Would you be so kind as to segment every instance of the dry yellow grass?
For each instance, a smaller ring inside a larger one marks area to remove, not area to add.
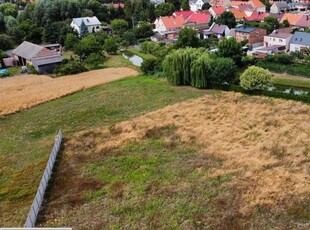
[[[249,224],[239,226],[265,226],[266,222],[271,226],[279,226],[287,220],[280,217],[289,211],[308,219],[308,212],[303,209],[299,210],[301,204],[307,201],[310,195],[310,105],[302,103],[255,96],[247,96],[242,94],[229,92],[217,95],[207,95],[200,98],[176,104],[131,120],[117,124],[110,129],[100,128],[77,134],[75,138],[68,141],[65,146],[64,158],[76,167],[81,158],[89,159],[97,155],[96,162],[107,159],[104,153],[108,153],[115,147],[123,146],[130,141],[138,142],[144,139],[155,130],[171,126],[176,126],[176,133],[181,139],[183,143],[196,143],[207,158],[221,160],[223,164],[213,168],[205,176],[206,180],[224,175],[233,175],[231,181],[227,182],[229,187],[236,191],[234,196],[235,202],[229,198],[227,211],[234,220]],[[75,222],[79,219],[79,215],[75,216],[63,223],[61,215],[57,214],[57,224],[70,224],[78,227]],[[76,206],[71,213],[86,213],[84,209],[88,207],[91,211],[93,203],[86,206]],[[256,217],[257,208],[269,210],[273,210],[272,215],[277,216],[275,220],[268,214],[263,218],[264,210]],[[225,221],[223,212],[215,217],[211,221]],[[84,220],[94,221],[91,216],[83,214]],[[69,184],[71,191],[78,191],[79,187]],[[305,223],[298,229],[309,229],[310,225]],[[61,212],[59,205],[53,213]],[[60,196],[70,195],[62,191]],[[290,219],[290,224],[295,224]]]
[[[75,75],[67,76],[56,78],[52,78],[42,75],[39,76],[35,75],[30,75],[14,77],[10,78],[0,79],[0,96],[1,100],[0,107],[0,115],[4,115],[9,114],[35,106],[44,102],[52,100],[85,89],[116,80],[126,77],[137,75],[139,73],[132,69],[125,67],[118,68],[110,68],[86,72]]]

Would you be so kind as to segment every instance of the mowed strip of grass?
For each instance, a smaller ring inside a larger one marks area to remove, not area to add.
[[[287,86],[298,87],[306,88],[310,88],[310,78],[301,77],[297,76],[277,74],[274,74],[273,78],[272,79],[272,83],[275,84]]]
[[[105,125],[109,126],[120,121],[126,120],[180,101],[198,97],[208,92],[194,89],[187,87],[173,87],[164,81],[145,76],[139,76],[124,79],[108,84],[97,87],[49,102],[22,112],[0,118],[0,226],[22,226],[24,222],[34,196],[51,149],[53,145],[55,135],[60,127],[63,131],[65,137],[69,137],[74,133],[81,130]]]
[[[67,144],[48,199],[47,212],[39,226],[69,226],[75,229],[119,229],[123,228],[138,229],[177,229],[205,228],[211,224],[215,229],[222,226],[232,226],[232,220],[220,224],[210,220],[212,215],[224,215],[226,206],[217,206],[218,198],[229,190],[225,183],[231,180],[231,175],[225,175],[209,178],[209,170],[222,166],[222,161],[202,153],[194,141],[189,144],[182,141],[176,133],[176,126],[167,126],[167,127],[151,129],[142,141],[130,141],[125,145],[98,151],[94,139],[101,137],[95,133],[89,132],[82,138],[75,139],[73,144]],[[85,144],[87,137],[92,136],[91,145]],[[231,201],[226,204],[231,206],[233,197],[225,197]],[[112,132],[107,136],[114,136]],[[78,157],[79,164],[75,164]]]

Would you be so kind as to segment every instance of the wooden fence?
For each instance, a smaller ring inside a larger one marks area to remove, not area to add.
[[[24,227],[29,228],[31,228],[35,226],[36,219],[41,207],[44,195],[45,192],[48,185],[48,182],[52,173],[53,167],[62,142],[62,133],[60,129],[57,136],[57,137],[48,161],[43,175],[41,180],[36,194],[32,204],[26,221]]]

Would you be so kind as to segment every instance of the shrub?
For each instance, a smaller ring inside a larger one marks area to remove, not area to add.
[[[235,78],[236,71],[236,67],[234,62],[232,59],[228,58],[215,58],[217,59],[212,59],[212,60],[209,65],[210,73],[210,83],[213,84],[220,84],[224,82],[232,82]]]
[[[101,64],[105,61],[105,57],[103,55],[95,53],[90,54],[85,60],[85,63],[92,69],[96,69]]]
[[[153,74],[155,72],[157,65],[157,59],[155,58],[146,58],[148,59],[144,59],[141,66],[141,71],[142,69],[143,73],[148,74]]]
[[[70,61],[64,64],[62,64],[55,68],[54,72],[57,76],[64,75],[70,75],[79,73],[87,71],[87,69],[81,62],[72,60],[74,61]]]
[[[240,76],[240,86],[246,90],[262,90],[267,88],[270,84],[271,79],[272,75],[269,71],[259,67],[254,66],[250,66],[252,67],[247,68],[244,73]]]
[[[114,39],[111,37],[110,37],[106,39],[103,47],[106,52],[110,54],[116,54],[117,50],[118,50],[118,46]]]

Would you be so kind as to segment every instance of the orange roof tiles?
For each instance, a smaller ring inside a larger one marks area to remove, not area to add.
[[[171,29],[180,28],[184,25],[185,21],[183,17],[181,16],[163,16],[165,17],[161,17],[161,19],[166,28],[167,29]]]
[[[213,10],[216,15],[221,15],[225,10],[225,8],[221,6],[212,6],[214,7],[209,8]]]
[[[265,7],[265,5],[259,0],[251,0],[253,7],[258,8]]]
[[[236,6],[248,4],[248,1],[231,1],[231,6]]]
[[[181,16],[185,19],[183,20],[187,20],[195,13],[192,11],[177,11],[173,14],[175,14],[175,16]]]
[[[282,24],[284,20],[286,20],[291,24],[289,25],[293,25],[293,26],[298,24],[298,20],[299,21],[302,19],[303,15],[301,14],[295,14],[289,13],[285,13],[281,19],[280,23],[281,22]]]
[[[246,13],[245,15],[244,11],[241,10],[236,8],[232,8],[228,10],[233,13],[236,19],[242,19],[246,17]]]

